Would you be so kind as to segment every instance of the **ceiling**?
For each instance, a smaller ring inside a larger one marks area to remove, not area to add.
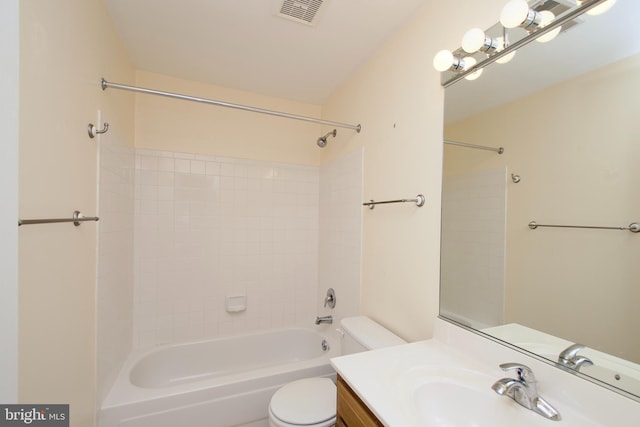
[[[154,72],[181,78],[314,104],[321,104],[344,82],[395,32],[401,28],[428,0],[325,0],[312,26],[275,15],[283,1],[262,0],[104,0],[119,32],[137,69]],[[304,4],[310,0],[297,0]]]

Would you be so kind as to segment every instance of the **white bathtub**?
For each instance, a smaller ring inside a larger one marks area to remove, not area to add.
[[[99,418],[99,427],[167,427],[184,426],[194,427],[267,426],[268,403],[272,395],[280,386],[299,378],[336,375],[329,364],[329,358],[339,355],[337,343],[328,336],[324,336],[313,330],[291,328],[201,342],[156,347],[130,356],[101,407]],[[329,343],[330,349],[326,352],[322,348],[323,339]]]

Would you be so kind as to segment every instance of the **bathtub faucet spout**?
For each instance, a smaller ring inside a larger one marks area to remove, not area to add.
[[[333,322],[332,316],[330,315],[326,316],[316,317],[315,323],[316,325],[325,324],[332,324]]]

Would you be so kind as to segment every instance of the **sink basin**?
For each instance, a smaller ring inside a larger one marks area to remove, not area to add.
[[[561,427],[561,425],[521,406],[512,399],[495,393],[490,387],[498,379],[481,372],[453,367],[440,367],[424,367],[410,369],[396,378],[396,390],[406,406],[405,409],[415,414],[417,424],[426,427],[480,427],[484,426],[499,427],[515,426],[522,427]],[[563,417],[563,408],[556,408]],[[585,426],[592,425],[586,421]]]
[[[475,387],[438,380],[421,385],[415,390],[413,399],[420,422],[426,426],[476,427],[488,425],[497,426],[513,426],[526,427],[543,425],[542,422],[551,422],[538,415],[526,410],[511,399],[501,397],[488,388],[484,391]],[[541,419],[531,419],[531,415]],[[488,420],[492,420],[489,425]]]

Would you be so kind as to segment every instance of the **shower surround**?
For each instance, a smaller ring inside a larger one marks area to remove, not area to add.
[[[336,319],[359,312],[361,242],[362,150],[358,150],[319,167],[120,147],[113,143],[116,132],[100,143],[98,303],[98,403],[103,401],[131,352],[158,345],[198,341],[271,329],[301,326],[322,329],[313,324],[316,315],[332,314]],[[225,296],[246,294],[247,311],[228,314],[225,309]],[[331,312],[321,305],[327,287],[334,287],[338,296],[338,306]]]
[[[135,219],[135,267],[133,343],[135,347],[198,340],[277,327],[310,323],[315,312],[318,275],[319,168],[161,151],[136,150]],[[246,295],[247,311],[229,314],[225,309],[225,296]]]

